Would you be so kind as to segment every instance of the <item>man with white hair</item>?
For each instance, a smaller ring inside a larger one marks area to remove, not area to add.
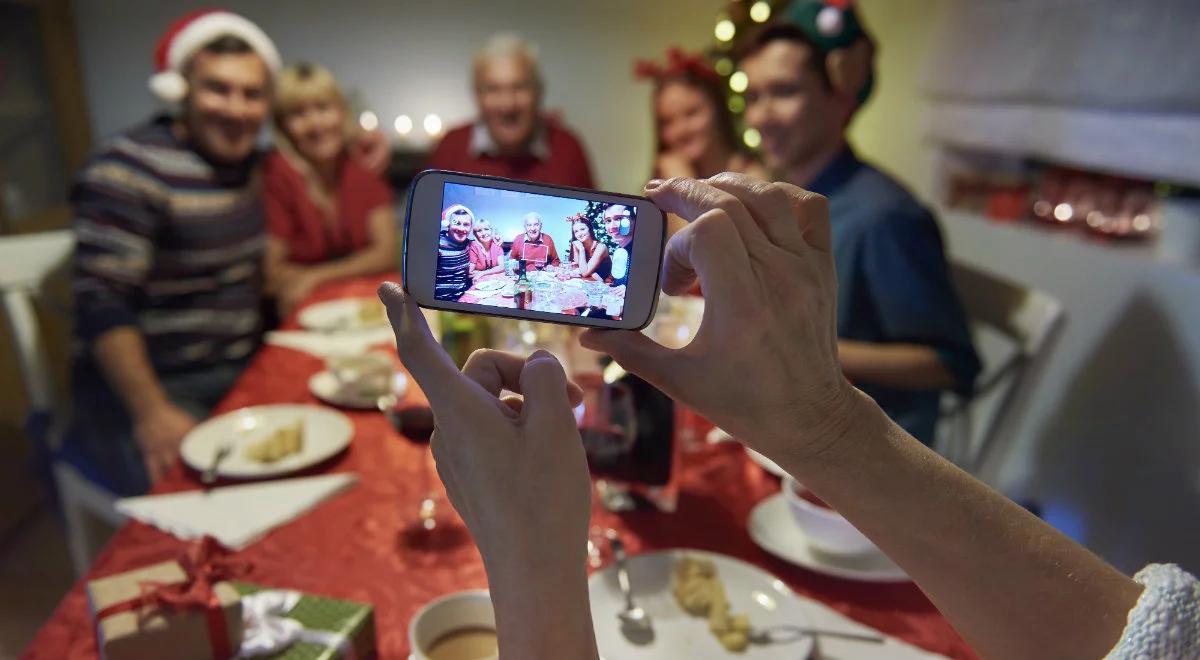
[[[539,270],[548,265],[560,265],[560,260],[553,239],[550,235],[543,232],[543,221],[541,215],[535,212],[530,212],[524,216],[524,233],[515,238],[510,249],[510,259],[526,260],[526,271]]]
[[[535,49],[516,35],[499,34],[492,37],[475,55],[473,65],[474,92],[479,112],[478,119],[448,131],[435,150],[429,163],[433,168],[586,188],[594,187],[588,158],[579,139],[559,122],[542,114],[543,85]]]

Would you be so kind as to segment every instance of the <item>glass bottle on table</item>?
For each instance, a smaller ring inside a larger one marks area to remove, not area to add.
[[[445,517],[450,508],[443,492],[438,486],[439,481],[428,444],[435,429],[435,420],[431,408],[425,404],[398,404],[395,394],[379,398],[378,406],[398,434],[410,443],[420,448],[420,456],[418,468],[418,483],[417,506],[411,517],[406,517],[399,540],[402,545],[410,549],[438,550],[455,546],[465,542],[464,531],[459,524],[457,528]]]
[[[518,278],[515,285],[515,293],[514,298],[517,309],[527,309],[532,301],[532,286],[529,280],[527,272],[527,261],[521,258],[518,262]]]

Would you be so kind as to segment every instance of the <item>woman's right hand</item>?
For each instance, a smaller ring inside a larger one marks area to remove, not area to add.
[[[827,201],[821,196],[784,183],[765,183],[742,175],[726,173],[707,180],[675,179],[647,184],[646,192],[658,206],[691,222],[667,243],[662,290],[670,296],[686,292],[698,277],[706,297],[702,324],[690,345],[670,350],[637,332],[589,330],[580,338],[584,346],[610,354],[617,362],[768,456],[789,456],[800,459],[824,452],[848,433],[862,398],[843,377],[837,358],[835,307],[837,285],[833,262]]]
[[[657,176],[664,179],[676,177],[689,178],[695,176],[695,171],[690,161],[678,153],[670,151],[663,151],[657,156],[655,164],[655,171]]]

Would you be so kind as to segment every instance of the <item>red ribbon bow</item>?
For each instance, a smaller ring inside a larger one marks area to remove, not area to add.
[[[635,77],[641,80],[651,80],[659,84],[669,78],[690,74],[700,78],[720,82],[720,76],[708,63],[702,55],[689,53],[677,47],[670,47],[666,54],[666,65],[661,65],[651,60],[636,60],[634,66]]]
[[[242,577],[249,571],[250,563],[235,557],[212,536],[206,536],[189,544],[177,560],[186,576],[183,581],[171,583],[144,581],[139,584],[140,594],[132,599],[112,604],[96,613],[97,621],[122,612],[133,611],[138,614],[139,626],[146,617],[159,611],[176,612],[203,608],[206,615],[213,658],[217,660],[232,658],[228,629],[220,600],[214,590],[216,583]]]

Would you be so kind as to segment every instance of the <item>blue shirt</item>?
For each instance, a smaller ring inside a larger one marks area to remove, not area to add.
[[[954,391],[969,395],[981,366],[970,337],[966,317],[949,277],[941,235],[934,216],[895,180],[861,160],[847,147],[807,188],[828,198],[831,216],[833,248],[838,280],[838,333],[841,338],[874,343],[910,343],[932,347],[955,380]],[[939,409],[940,390],[899,390],[857,381],[855,385],[874,399],[891,418],[926,445],[932,442]]]

